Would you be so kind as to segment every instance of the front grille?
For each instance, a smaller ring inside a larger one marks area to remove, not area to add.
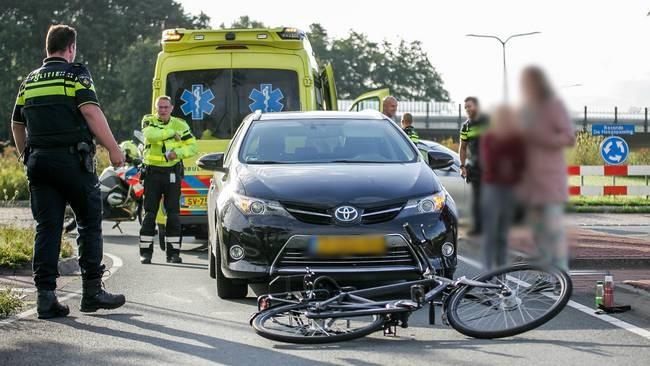
[[[399,213],[403,207],[404,203],[398,203],[394,204],[378,207],[374,207],[365,209],[362,215],[362,224],[374,224],[389,221],[396,217]]]
[[[309,268],[317,271],[330,272],[334,273],[361,270],[365,269],[372,272],[405,271],[421,271],[420,263],[410,246],[401,235],[390,234],[385,236],[386,244],[386,252],[374,255],[367,255],[361,254],[341,256],[317,256],[312,254],[313,235],[296,235],[290,238],[277,255],[273,262],[271,270],[271,274],[284,273],[304,273],[305,269]]]
[[[282,203],[286,210],[291,213],[294,217],[300,221],[312,224],[325,225],[333,224],[335,220],[332,213],[334,208],[317,207],[285,202]],[[357,207],[361,212],[361,224],[374,224],[389,221],[396,217],[404,206],[404,202],[399,202],[386,205],[365,207]]]
[[[312,268],[333,267],[377,267],[402,266],[414,266],[416,265],[410,252],[406,247],[396,248],[389,248],[384,255],[363,255],[353,256],[333,257],[329,258],[325,257],[315,257],[311,256],[301,249],[286,249],[278,262],[278,267],[308,267]]]
[[[308,206],[298,205],[284,202],[282,203],[286,210],[292,214],[295,218],[301,221],[308,223],[322,225],[327,225],[332,223],[332,216],[327,209],[319,208]]]

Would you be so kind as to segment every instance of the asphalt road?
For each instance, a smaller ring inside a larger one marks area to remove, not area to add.
[[[513,338],[498,340],[479,340],[469,338],[444,325],[428,326],[426,310],[413,315],[409,329],[398,329],[398,337],[385,337],[380,333],[356,341],[324,346],[305,346],[276,343],[257,336],[250,327],[247,320],[256,307],[253,293],[249,291],[249,298],[241,301],[227,301],[216,298],[214,280],[208,277],[205,251],[184,252],[182,265],[167,265],[160,250],[154,254],[154,265],[143,266],[138,262],[136,225],[128,224],[123,236],[105,224],[105,251],[124,263],[105,281],[108,290],[125,292],[127,304],[118,310],[85,315],[78,312],[79,296],[72,295],[67,302],[73,310],[68,318],[52,321],[39,321],[34,315],[0,326],[0,365],[140,365],[161,364],[290,365],[416,365],[433,364],[502,365],[513,364],[584,365],[606,363],[617,365],[647,365],[650,358],[650,336],[644,337],[576,309],[580,303],[590,306],[592,300],[585,296],[574,296],[574,307],[568,307],[556,318],[541,328]],[[477,274],[476,269],[464,262],[456,276]],[[636,319],[628,317],[625,324],[648,328],[648,319]]]

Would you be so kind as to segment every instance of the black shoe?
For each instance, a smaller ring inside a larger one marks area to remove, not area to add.
[[[143,264],[150,264],[152,260],[152,253],[141,253],[140,256],[140,262]]]
[[[100,309],[115,309],[121,307],[125,302],[125,297],[121,294],[112,294],[106,291],[102,287],[101,277],[96,279],[83,281],[83,290],[80,308],[80,312],[94,312]]]
[[[37,311],[39,319],[47,319],[67,316],[69,313],[69,306],[59,303],[54,291],[46,290],[39,290],[37,296]]]
[[[182,263],[182,260],[179,254],[174,253],[169,256],[167,256],[167,263],[171,263],[178,264]]]

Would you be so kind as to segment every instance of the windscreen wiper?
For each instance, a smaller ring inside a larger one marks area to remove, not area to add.
[[[341,159],[337,159],[339,160],[333,160],[329,162],[334,163],[394,163],[394,161],[379,161],[361,160]]]
[[[247,164],[288,164],[292,162],[288,162],[269,160],[254,160],[250,161],[246,161]]]

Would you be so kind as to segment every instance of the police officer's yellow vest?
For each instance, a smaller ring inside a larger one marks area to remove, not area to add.
[[[169,121],[165,123],[156,115],[144,115],[142,122],[142,132],[145,138],[144,161],[145,165],[164,167],[174,166],[183,159],[191,157],[197,154],[198,150],[196,140],[192,134],[190,128],[184,120],[176,117],[170,117]],[[176,159],[170,160],[166,158],[165,154],[173,150],[177,155]],[[175,139],[176,134],[180,135],[180,141]]]

